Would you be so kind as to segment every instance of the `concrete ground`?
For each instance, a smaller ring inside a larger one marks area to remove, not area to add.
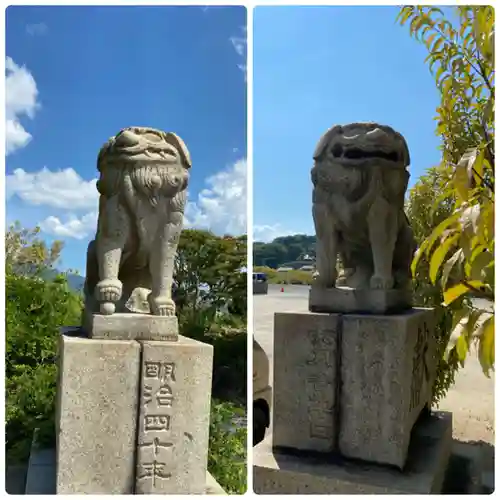
[[[472,450],[477,450],[482,455],[488,455],[486,468],[490,470],[494,469],[493,461],[494,439],[494,378],[487,379],[482,371],[475,352],[472,352],[466,362],[464,368],[460,369],[457,375],[455,384],[438,406],[440,410],[453,412],[453,436],[455,440],[457,450],[462,449],[461,453],[467,454]],[[269,357],[272,367],[273,349],[273,324],[275,312],[306,312],[308,308],[308,293],[309,287],[300,285],[283,285],[283,292],[281,292],[282,285],[269,285],[269,291],[267,295],[253,295],[254,307],[254,335]],[[464,448],[465,443],[471,445]]]

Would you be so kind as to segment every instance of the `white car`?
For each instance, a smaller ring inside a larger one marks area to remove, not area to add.
[[[257,341],[253,338],[253,447],[264,439],[266,432],[270,425],[271,419],[272,397],[272,389],[269,383],[269,358],[263,349]]]

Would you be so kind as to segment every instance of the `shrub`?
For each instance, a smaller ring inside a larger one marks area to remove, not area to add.
[[[236,425],[235,419],[244,419],[245,413],[244,409],[227,402],[212,400],[210,431],[210,441],[208,461],[208,470],[228,494],[244,494],[247,488],[246,475],[247,468],[246,464],[247,436],[246,425]]]
[[[270,268],[264,267],[259,266],[254,268],[254,272],[261,272],[266,273],[269,283],[276,284],[301,284],[308,285],[312,284],[313,278],[312,272],[299,270],[282,271],[278,271],[274,269]]]
[[[22,460],[27,457],[35,428],[40,428],[40,441],[44,441],[45,437],[53,435],[57,371],[55,360],[60,326],[78,324],[81,312],[81,299],[77,294],[70,290],[64,277],[59,278],[52,282],[45,281],[36,276],[19,276],[6,272],[6,279],[6,421],[6,450],[11,460]]]

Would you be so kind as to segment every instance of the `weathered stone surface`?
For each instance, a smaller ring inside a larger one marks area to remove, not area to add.
[[[313,216],[317,238],[316,249],[316,283],[324,288],[346,285],[353,288],[396,289],[406,288],[410,279],[410,265],[416,246],[412,231],[404,211],[404,196],[408,185],[410,156],[405,139],[390,127],[374,123],[354,123],[342,126],[335,126],[329,129],[320,140],[313,155],[315,162],[311,172],[313,187]],[[339,256],[344,270],[343,275],[337,280],[337,260]]]
[[[202,494],[206,487],[206,479],[213,352],[212,346],[179,335],[178,342],[162,342],[142,341],[141,381],[136,479],[135,493],[140,494]]]
[[[430,402],[437,363],[436,345],[433,334],[435,321],[434,310],[415,308],[402,314],[390,316],[360,315],[342,315],[341,407],[339,445],[344,456],[404,467],[412,428],[424,406]]]
[[[366,313],[381,314],[399,312],[403,311],[411,307],[411,293],[409,290],[393,289],[386,290],[382,289],[355,289],[346,287],[326,288],[313,284],[310,290],[309,297],[309,309],[314,312],[333,313]]]
[[[276,313],[275,317],[274,332],[274,365],[273,446],[295,448],[303,450],[330,451],[335,449],[338,429],[335,412],[337,400],[337,372],[338,368],[337,353],[337,343],[339,332],[339,316],[309,313]]]
[[[410,449],[408,464],[403,472],[387,467],[344,460],[337,460],[272,452],[269,437],[253,449],[253,478],[254,492],[258,494],[440,494],[450,454],[452,441],[452,418],[450,413],[438,412],[416,426]]]
[[[99,339],[130,340],[143,340],[176,341],[178,338],[178,321],[176,316],[158,316],[147,314],[136,314],[118,313],[111,315],[104,315],[85,312],[84,327],[90,338]]]
[[[70,336],[62,334],[60,339],[59,356],[59,376],[56,425],[57,449],[57,494],[133,494],[135,476],[134,459],[136,444],[136,429],[139,391],[140,343],[133,341],[87,339],[81,336]]]
[[[10,494],[51,495],[56,494],[56,453],[55,449],[48,448],[44,449],[36,449],[32,448],[30,455],[29,466],[20,467],[24,470],[19,470],[19,474],[25,477],[11,478],[17,480],[15,485],[16,489],[9,487],[13,482],[7,483],[7,492]],[[227,495],[225,491],[210,473],[207,470],[206,477],[206,484],[205,493],[208,495]],[[26,475],[28,479],[26,482]]]
[[[86,309],[90,312],[110,315],[116,312],[149,313],[161,316],[175,316],[175,304],[171,296],[174,261],[183,222],[191,160],[187,147],[176,134],[143,127],[128,127],[107,141],[100,150],[98,157],[99,178],[97,188],[100,194],[97,231],[95,239],[88,245],[86,277],[84,290]]]

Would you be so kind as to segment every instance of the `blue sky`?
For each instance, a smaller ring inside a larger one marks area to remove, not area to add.
[[[427,52],[425,46],[410,38],[408,27],[395,23],[399,7],[335,7],[300,7],[257,7],[254,11],[253,85],[254,119],[253,179],[254,239],[268,241],[279,235],[298,233],[314,234],[311,207],[312,185],[310,179],[313,151],[321,135],[332,125],[360,121],[375,121],[391,126],[403,134],[408,142],[411,158],[411,186],[425,170],[439,162],[439,139],[434,135],[436,108],[439,102],[439,95],[425,59]]]
[[[95,230],[97,205],[96,178],[96,160],[99,149],[108,138],[127,126],[149,126],[178,133],[189,147],[193,163],[189,192],[190,204],[186,213],[189,226],[210,229],[217,233],[241,234],[246,232],[246,9],[242,7],[16,7],[6,9],[6,196],[6,223],[18,220],[27,228],[40,224],[45,240],[62,239],[66,242],[60,268],[84,269],[86,247]]]

